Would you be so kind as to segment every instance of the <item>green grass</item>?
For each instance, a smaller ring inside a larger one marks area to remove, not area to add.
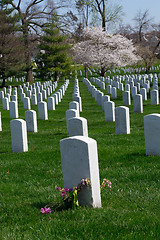
[[[92,239],[105,240],[119,239],[158,240],[160,237],[160,213],[159,208],[160,204],[160,176],[159,172],[160,166],[160,157],[156,156],[145,156],[145,147],[143,121],[143,117],[148,114],[160,112],[159,106],[151,106],[148,99],[144,104],[144,114],[134,114],[133,109],[133,104],[130,108],[131,135],[115,135],[115,123],[106,123],[101,106],[98,106],[88,91],[87,86],[79,79],[80,94],[82,98],[82,103],[83,111],[80,115],[88,120],[88,126],[89,136],[97,141],[100,175],[100,179],[107,178],[112,182],[112,190],[104,189],[101,194],[102,200],[102,208],[98,209],[84,208],[85,207],[52,213],[51,215],[44,215],[40,213],[40,209],[50,202],[55,203],[59,201],[59,193],[56,192],[56,187],[63,187],[63,179],[61,166],[60,147],[59,143],[62,138],[68,137],[66,127],[65,112],[69,107],[69,102],[72,101],[72,95],[75,83],[71,81],[62,102],[57,106],[55,111],[49,111],[49,121],[38,120],[38,133],[28,133],[28,137],[29,151],[25,153],[12,153],[10,127],[10,116],[9,111],[2,110],[2,103],[0,100],[0,109],[2,116],[2,124],[3,130],[0,134],[0,224],[1,228],[0,233],[0,239],[15,240],[23,239],[28,240],[73,239],[88,240]],[[122,94],[118,91],[118,98],[115,102],[116,106],[123,105],[122,98]],[[24,120],[25,112],[21,103],[19,103],[19,115]],[[64,83],[59,82],[57,89]],[[37,106],[31,108],[37,111]]]

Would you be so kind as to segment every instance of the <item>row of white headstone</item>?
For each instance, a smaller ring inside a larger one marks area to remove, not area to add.
[[[97,143],[95,140],[88,137],[88,131],[87,120],[79,115],[82,110],[82,104],[79,89],[78,79],[75,79],[74,92],[72,96],[73,97],[73,101],[69,103],[69,110],[66,111],[67,130],[69,137],[64,139],[60,141],[61,157],[63,177],[64,187],[68,188],[72,188],[77,186],[81,181],[81,179],[90,179],[91,185],[83,188],[83,189],[78,196],[78,200],[80,205],[84,205],[94,207],[101,207],[100,183],[99,174],[99,170],[97,148]]]
[[[37,118],[36,111],[32,110],[29,110],[25,112],[25,120],[21,119],[17,119],[11,120],[10,124],[11,128],[11,133],[12,147],[12,151],[15,152],[24,152],[28,151],[27,131],[30,132],[37,132]],[[38,103],[38,107],[39,119],[43,120],[47,120],[48,118],[47,103],[42,101]],[[69,83],[69,80],[66,80],[64,84],[61,87],[61,89],[64,89],[63,94],[64,95]],[[0,117],[0,122],[1,123],[1,118]],[[2,128],[0,123],[0,125],[2,131]]]
[[[104,97],[104,93],[96,89],[91,83],[88,79],[84,78],[83,81],[87,86],[88,87],[88,91],[92,94],[92,97],[94,97],[96,102],[97,102],[97,105],[102,105],[102,110],[104,111],[105,115],[105,121],[108,122],[115,122],[115,130],[116,134],[130,134],[130,125],[129,108],[124,106],[116,107],[115,109],[115,103],[112,101],[110,101],[110,96],[106,95]]]
[[[160,137],[160,114],[150,114],[146,116],[144,116],[144,129],[145,143],[146,155],[155,155],[160,156],[160,148],[158,144],[156,144],[158,140]],[[115,103],[110,101],[110,96],[106,96],[106,97],[102,95],[102,101],[103,103],[103,98],[105,99],[104,106],[105,112],[106,110],[105,119],[107,121],[115,121],[115,124],[116,134],[119,134],[130,133],[129,114],[129,108],[127,109],[123,106],[115,108]],[[134,113],[135,112],[139,112],[137,113],[143,112],[142,97],[139,93],[134,98],[134,104],[138,106],[134,106]],[[88,79],[83,79],[83,80],[87,86],[89,91],[93,94],[92,90],[93,88],[95,92],[95,86],[92,86],[92,85]],[[151,96],[157,100],[157,94],[156,95]],[[150,92],[154,93],[154,89]],[[137,98],[138,99],[135,98],[139,95],[139,99]],[[156,94],[158,91],[159,90],[156,90]],[[138,110],[135,111],[135,109],[140,109]]]

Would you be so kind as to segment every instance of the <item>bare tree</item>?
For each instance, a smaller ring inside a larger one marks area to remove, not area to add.
[[[102,26],[102,27],[105,31],[107,27],[107,23],[114,23],[120,20],[122,14],[123,14],[122,10],[122,6],[118,5],[114,5],[109,2],[109,0],[93,0],[92,3],[92,7],[93,11],[96,11],[98,15],[100,15]]]
[[[140,9],[137,14],[133,20],[134,20],[136,24],[135,29],[137,30],[138,36],[138,40],[136,41],[141,42],[142,42],[143,38],[143,36],[144,32],[149,30],[149,26],[150,27],[153,20],[153,18],[150,18],[149,14],[149,10],[145,10],[143,13]]]

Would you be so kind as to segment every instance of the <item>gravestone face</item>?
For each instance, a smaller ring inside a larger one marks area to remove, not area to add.
[[[124,91],[124,88],[123,83],[120,83],[119,86],[119,91]]]
[[[111,98],[112,99],[116,99],[117,97],[117,91],[116,87],[112,87]]]
[[[143,101],[146,101],[147,99],[147,93],[146,88],[141,88],[140,91],[140,93],[142,96]]]
[[[129,112],[129,108],[124,106],[119,106],[121,107],[116,107],[115,110],[115,130],[116,134],[130,134],[130,121]]]
[[[77,101],[79,104],[79,111],[82,112],[82,104],[81,97],[79,96],[74,96],[73,99],[73,101]]]
[[[115,120],[115,103],[111,101],[107,102],[104,102],[104,106],[105,120],[107,122],[114,122]]]
[[[158,90],[153,90],[150,92],[151,96],[151,105],[158,105],[159,103],[159,95]]]
[[[1,115],[1,111],[0,113],[0,131],[2,131],[2,126]]]
[[[12,151],[15,152],[27,152],[28,150],[27,134],[26,123],[24,120],[20,119],[18,119],[14,120],[16,119],[10,121],[11,132],[12,146]]]
[[[29,110],[31,109],[30,100],[30,98],[29,97],[25,97],[23,100],[23,105],[24,109]]]
[[[61,102],[61,96],[60,92],[56,92],[55,94],[56,94],[58,99],[58,103]]]
[[[4,97],[4,91],[0,91],[0,99],[3,99]]]
[[[123,94],[123,105],[127,106],[131,105],[131,102],[130,91],[124,91]]]
[[[134,97],[134,102],[133,100],[134,104],[134,113],[143,113],[143,106],[142,95],[140,94],[136,94]]]
[[[8,97],[7,99],[6,97],[2,99],[3,109],[4,110],[9,110],[9,104]]]
[[[42,102],[43,96],[42,98],[42,93],[40,91],[37,95],[37,100],[38,102]]]
[[[125,84],[125,91],[130,91],[130,85],[129,84]]]
[[[30,111],[25,111],[25,117],[27,128],[27,132],[37,132],[37,118],[36,111],[32,110],[28,110]]]
[[[28,90],[27,93],[27,97],[31,98],[32,93],[31,90]]]
[[[26,95],[24,95],[26,94],[22,92],[21,97],[21,101],[23,104],[23,101]]]
[[[97,144],[95,140],[87,137],[81,136],[74,136],[76,137],[71,137],[64,139],[60,141],[61,156],[62,168],[63,175],[64,187],[70,188],[75,187],[81,182],[81,180],[86,178],[91,181],[91,186],[82,190],[78,196],[79,204],[82,205],[94,207],[101,207],[100,185],[99,176],[98,156],[97,151]]]
[[[4,96],[7,97],[9,102],[10,102],[10,96],[12,96],[8,93]]]
[[[137,88],[138,93],[140,90],[140,83],[138,83],[136,84]]]
[[[38,109],[39,119],[42,120],[48,120],[48,114],[47,107],[47,103],[42,101],[43,102],[38,102]]]
[[[110,101],[110,96],[109,95],[106,95],[102,96],[102,110],[104,113],[104,102],[107,101],[107,102]]]
[[[56,106],[57,104],[58,106],[58,98],[57,94],[52,94],[51,96],[54,98]]]
[[[97,105],[102,105],[102,98],[104,94],[105,93],[100,92],[102,91],[97,91],[96,95],[96,99]]]
[[[132,98],[134,98],[134,97],[137,93],[137,87],[136,86],[132,86],[131,88]]]
[[[66,116],[67,130],[67,134],[68,132],[68,120],[71,118],[75,117],[79,117],[79,111],[74,109],[70,109],[66,111]]]
[[[17,95],[12,95],[12,101],[16,101],[17,103]]]
[[[55,110],[55,98],[53,97],[49,97],[48,99],[47,97],[48,109],[49,110]]]
[[[18,118],[18,106],[17,101],[13,101],[9,103],[10,113],[10,118]]]
[[[69,109],[74,109],[79,111],[79,103],[77,101],[73,101],[69,103]]]
[[[88,129],[87,120],[85,118],[81,117],[74,117],[69,119],[68,120],[68,133],[70,137],[73,136],[84,136],[88,137]]]
[[[47,99],[47,97],[46,90],[42,90],[42,98],[43,100]]]
[[[36,94],[32,94],[31,99],[31,104],[33,105],[37,105],[37,98]]]
[[[156,156],[160,156],[160,145],[157,143],[159,143],[160,135],[160,114],[151,114],[144,116],[144,129],[145,143],[146,155]]]

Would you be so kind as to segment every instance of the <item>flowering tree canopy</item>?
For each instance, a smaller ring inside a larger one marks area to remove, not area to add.
[[[81,63],[87,66],[91,66],[98,67],[101,69],[101,75],[104,75],[106,68],[119,67],[125,66],[128,65],[132,65],[139,61],[140,57],[136,55],[136,50],[131,40],[129,40],[125,37],[122,36],[118,34],[115,35],[106,33],[103,29],[98,27],[94,27],[90,28],[88,27],[83,30],[82,38],[81,42],[75,44],[72,49],[73,50],[74,60],[79,63]]]

